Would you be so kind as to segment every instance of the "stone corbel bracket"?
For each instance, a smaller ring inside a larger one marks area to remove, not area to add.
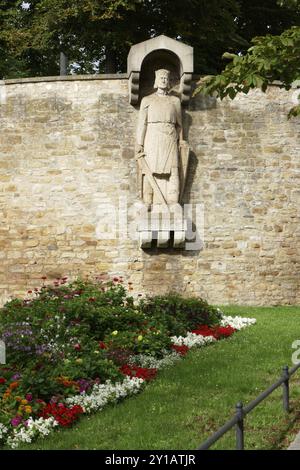
[[[152,247],[163,248],[171,247],[174,248],[184,248],[185,244],[187,228],[187,221],[184,216],[181,206],[175,207],[171,211],[163,209],[156,212],[147,212],[145,205],[138,218],[138,235],[140,248],[144,249],[148,249]]]
[[[138,103],[139,99],[139,88],[140,72],[131,72],[130,76],[129,77],[129,101],[131,105],[135,105]]]
[[[140,87],[140,77],[143,61],[151,52],[162,50],[170,52],[176,56],[180,65],[180,89],[181,101],[183,105],[187,105],[190,98],[193,69],[193,49],[192,47],[163,35],[159,36],[132,46],[129,53],[127,61],[127,68],[129,88],[129,100],[130,104],[134,105],[138,104]]]
[[[181,101],[182,105],[188,105],[190,98],[191,94],[192,80],[192,73],[185,73],[181,76],[180,85],[180,93]]]

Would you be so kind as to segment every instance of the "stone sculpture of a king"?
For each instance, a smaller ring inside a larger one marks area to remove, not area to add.
[[[154,93],[143,98],[141,102],[137,130],[137,147],[136,151],[142,177],[141,180],[141,192],[143,200],[149,211],[153,205],[162,204],[166,206],[173,205],[179,202],[180,191],[179,170],[179,155],[180,147],[183,143],[182,138],[182,119],[180,98],[169,94],[170,84],[170,71],[163,69],[159,69],[155,73]]]

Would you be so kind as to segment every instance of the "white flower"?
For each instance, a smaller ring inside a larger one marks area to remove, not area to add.
[[[189,331],[185,337],[180,336],[178,337],[175,336],[171,337],[171,342],[175,345],[181,346],[184,345],[190,348],[196,346],[203,346],[209,343],[216,341],[214,337],[210,336],[206,336],[198,335],[190,332]],[[256,323],[256,318],[245,318],[238,316],[234,317],[222,315],[222,317],[220,325],[224,327],[225,326],[230,326],[237,330],[241,330],[241,329]]]
[[[228,316],[223,315],[221,321],[221,326],[230,326],[236,330],[240,330],[248,326],[254,325],[256,323],[256,319],[254,318],[249,318],[237,316],[236,317]]]
[[[153,356],[142,354],[131,356],[129,359],[129,365],[137,365],[141,367],[161,369],[172,365],[182,357],[174,351],[172,352],[165,351],[163,359],[157,359]]]
[[[112,384],[109,380],[102,384],[97,384],[93,386],[91,394],[87,395],[84,391],[81,395],[77,395],[67,398],[66,402],[71,405],[80,405],[83,409],[85,413],[90,413],[94,411],[100,410],[109,403],[117,402],[120,399],[139,392],[144,383],[144,379],[133,377],[134,378],[126,377],[123,381]]]
[[[14,449],[18,447],[22,443],[30,443],[35,438],[39,436],[45,437],[46,436],[53,431],[54,427],[58,426],[57,421],[52,417],[45,419],[41,418],[34,420],[31,416],[27,422],[27,427],[23,426],[17,429],[14,429],[12,435],[9,436],[7,440],[7,444]]]
[[[195,346],[199,347],[216,341],[215,337],[210,336],[206,336],[198,335],[194,333],[190,332],[189,331],[185,337],[181,336],[177,337],[175,336],[171,337],[171,340],[174,345],[180,346],[184,345],[190,348]]]
[[[4,424],[0,423],[0,443],[3,440],[8,432],[8,429]]]

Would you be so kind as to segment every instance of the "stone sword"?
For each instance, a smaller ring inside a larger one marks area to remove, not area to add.
[[[152,188],[159,200],[162,205],[169,211],[169,208],[167,202],[158,185],[154,178],[150,169],[145,159],[145,154],[141,152],[136,155],[136,159],[138,163],[140,168],[146,175]]]

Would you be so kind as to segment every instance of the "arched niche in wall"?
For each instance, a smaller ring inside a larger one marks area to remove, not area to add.
[[[171,90],[175,92],[179,93],[180,81],[180,77],[181,75],[180,70],[181,66],[180,61],[177,55],[170,51],[161,49],[153,51],[147,55],[144,59],[142,63],[139,84],[140,82],[139,91],[139,101],[145,96],[153,92],[153,87],[155,79],[155,71],[159,69],[166,69],[170,71],[170,82]]]
[[[165,68],[170,71],[171,85],[173,92],[179,94],[182,104],[187,104],[190,98],[191,84],[193,69],[193,48],[187,45],[163,35],[138,44],[131,47],[128,57],[129,97],[129,100],[132,105],[137,105],[143,96],[153,92],[153,87],[155,74],[155,70],[161,68]]]

